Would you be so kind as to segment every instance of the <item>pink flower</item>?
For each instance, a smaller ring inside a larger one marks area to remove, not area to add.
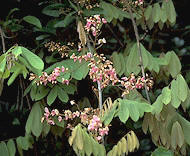
[[[98,140],[99,142],[102,138],[103,137],[99,136],[95,138]]]
[[[89,124],[91,125],[88,125],[88,130],[91,131],[95,129],[95,128],[93,124]]]
[[[64,72],[65,72],[65,70],[64,66],[62,66],[61,71]]]
[[[97,34],[96,30],[92,32],[93,36],[96,36]]]
[[[105,134],[108,135],[109,128],[107,126],[104,128],[99,128],[99,135],[104,136]]]
[[[60,116],[58,116],[58,121],[61,122],[62,121],[62,117]]]
[[[55,110],[52,110],[51,113],[52,116],[55,116],[56,115]]]
[[[108,21],[104,18],[102,18],[102,21],[105,25],[107,22]]]
[[[45,107],[45,111],[44,115],[47,119],[49,117],[50,113],[47,107]]]
[[[47,107],[44,108],[46,109],[44,109],[46,113],[50,113]]]
[[[47,123],[51,125],[55,125],[55,122],[53,120],[49,119],[48,118]]]

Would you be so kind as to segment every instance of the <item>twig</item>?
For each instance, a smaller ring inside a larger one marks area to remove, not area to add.
[[[0,25],[0,31],[2,43],[3,49],[3,53],[7,52],[6,51],[4,38],[4,34],[2,29]]]
[[[20,106],[19,110],[20,109],[21,112],[23,105],[23,93],[24,95],[23,91],[24,93],[23,89],[24,91],[22,80],[20,74],[19,76],[20,83],[21,93],[21,99],[20,104],[21,102]]]
[[[4,54],[6,51],[6,50],[4,38],[3,31],[0,25],[0,33],[2,42],[3,52]],[[4,73],[3,71],[2,78],[0,78],[0,87],[1,85],[0,89],[1,87],[0,92],[0,96],[2,94],[4,81],[3,77]]]
[[[28,95],[26,95],[27,105],[28,103],[28,107],[31,111],[31,106],[29,100]],[[24,81],[23,82],[23,88],[25,91],[26,87]]]
[[[140,63],[142,74],[145,79],[146,79],[146,77],[144,69],[143,60],[142,53],[140,45],[140,40],[138,32],[137,26],[134,19],[133,14],[131,10],[131,8],[129,4],[128,5],[128,0],[126,0],[127,7],[131,18],[135,34],[137,43],[138,50]],[[150,104],[151,102],[150,103],[150,98],[149,96],[147,86],[145,82],[145,90],[147,99]]]
[[[110,31],[116,39],[121,46],[124,47],[124,45],[119,39],[112,29],[109,24],[106,24],[106,25]]]
[[[101,111],[103,107],[102,102],[102,92],[101,85],[100,81],[97,81],[98,86],[98,90],[99,96],[98,95],[99,99],[99,107]]]

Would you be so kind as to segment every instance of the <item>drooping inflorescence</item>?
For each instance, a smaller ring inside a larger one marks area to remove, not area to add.
[[[41,122],[47,121],[46,122],[51,125],[55,125],[55,117],[57,117],[57,119],[60,123],[63,120],[67,121],[67,128],[71,129],[72,130],[74,128],[75,124],[74,119],[78,118],[79,120],[80,118],[80,123],[87,128],[87,129],[97,141],[101,141],[104,136],[107,135],[108,135],[110,125],[106,126],[103,124],[100,118],[100,112],[99,108],[95,109],[91,108],[84,108],[84,110],[83,111],[79,110],[73,112],[70,110],[64,110],[63,113],[60,113],[57,109],[53,109],[51,112],[47,107],[45,107],[44,112],[44,116],[42,117]],[[72,101],[71,102],[72,104]]]
[[[59,77],[62,71],[62,73],[63,73],[67,71],[68,69],[69,68],[65,68],[63,65],[61,68],[59,67],[54,68],[53,72],[49,75],[45,72],[44,73],[43,71],[41,76],[34,75],[36,74],[31,73],[30,76],[29,80],[35,80],[35,82],[37,85],[41,85],[41,84],[45,85],[49,82],[53,84],[56,84],[57,82],[57,77]],[[62,78],[62,82],[63,84],[67,84],[68,85],[70,80],[69,80]]]
[[[112,61],[106,59],[106,58],[103,53],[99,55],[97,54],[92,55],[91,53],[87,53],[87,54],[81,56],[77,56],[73,53],[70,58],[74,60],[74,62],[78,61],[81,63],[83,59],[88,62],[89,62],[88,66],[90,67],[89,74],[90,78],[94,81],[92,82],[97,82],[97,81],[101,82],[101,87],[102,89],[108,86],[108,85],[119,86],[123,88],[124,88],[124,93],[123,91],[122,96],[129,93],[131,91],[129,90],[138,89],[143,89],[146,83],[148,89],[152,88],[153,82],[150,78],[146,78],[138,76],[137,79],[133,73],[128,77],[122,77],[120,80],[118,77],[115,69],[113,66],[113,65]]]

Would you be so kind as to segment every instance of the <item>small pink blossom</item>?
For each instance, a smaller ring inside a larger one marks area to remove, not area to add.
[[[98,140],[99,142],[102,138],[103,137],[99,136],[95,138]]]
[[[65,72],[65,68],[66,67],[62,66],[61,71],[64,72]]]
[[[58,116],[58,121],[61,122],[63,120],[61,116]]]
[[[102,18],[102,21],[105,25],[107,22],[108,21],[104,18]]]
[[[48,118],[47,123],[51,125],[55,125],[55,122],[53,120],[49,119]]]

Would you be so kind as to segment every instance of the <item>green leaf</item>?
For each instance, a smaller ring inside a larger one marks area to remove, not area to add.
[[[108,22],[111,22],[115,17],[115,19],[119,19],[121,22],[123,19],[124,18],[130,18],[129,14],[128,13],[123,11],[119,8],[116,7],[109,3],[104,2],[106,1],[101,1],[100,3],[100,7],[101,9],[102,7],[104,16]]]
[[[3,73],[5,69],[6,65],[6,55],[4,54],[0,56],[0,72],[2,72]]]
[[[122,70],[120,69],[124,67],[121,66],[121,61],[119,56],[117,52],[113,52],[112,56],[113,58],[113,63],[115,70],[116,68],[116,73],[118,73]]]
[[[9,156],[15,156],[16,152],[16,149],[15,144],[13,140],[14,139],[9,139],[9,141],[7,143],[7,147],[9,152]]]
[[[181,102],[179,98],[178,97],[178,84],[176,80],[173,80],[171,83],[171,87],[172,97],[171,102],[172,106],[175,106],[173,107],[178,108],[180,106]]]
[[[15,56],[17,58],[21,53],[22,55],[22,50],[20,46],[16,46],[12,51],[12,52]]]
[[[30,96],[32,100],[33,101],[34,101],[36,96],[37,87],[38,86],[34,85],[32,86],[31,87]]]
[[[130,53],[127,59],[127,61],[126,65],[128,73],[135,73],[137,76],[140,71],[141,70],[140,66],[140,62],[138,49],[137,44],[134,44],[130,51]],[[142,52],[143,64],[145,68],[148,66],[149,60],[149,53],[144,47],[141,43],[140,45],[141,51]]]
[[[49,5],[42,10],[42,13],[49,16],[56,17],[60,17],[58,16],[62,13],[61,12],[59,9],[65,6],[63,4],[55,3],[50,5]]]
[[[56,86],[54,86],[51,90],[47,97],[47,104],[50,106],[55,100],[58,94],[58,87]]]
[[[84,150],[87,155],[87,156],[91,156],[92,152],[92,147],[93,149],[91,139],[88,134],[89,133],[84,132],[83,134],[84,142]]]
[[[147,22],[147,24],[150,31],[153,27],[154,25],[154,23],[152,13],[151,14]]]
[[[125,67],[126,67],[125,59],[122,53],[119,53],[120,63],[121,61],[121,67],[122,67],[119,73],[118,73],[120,77],[123,73],[124,75],[125,70],[126,71]]]
[[[74,85],[70,83],[69,85],[64,84],[60,86],[69,94],[73,94],[72,95],[77,91],[77,87]]]
[[[24,150],[28,150],[29,146],[29,144],[27,139],[28,138],[24,137],[21,136],[17,138],[16,141],[17,145],[23,149]]]
[[[88,62],[86,62],[84,63],[83,61],[80,63],[75,63],[75,66],[74,64],[72,68],[74,69],[71,69],[71,75],[74,79],[78,80],[82,80],[82,78],[85,78],[88,73],[89,69],[88,66]],[[76,65],[78,64],[78,66]]]
[[[168,2],[164,1],[163,1],[160,14],[160,18],[163,23],[165,23],[167,20],[167,4],[166,3]]]
[[[162,99],[162,95],[159,95],[156,100],[152,105],[153,109],[152,110],[152,114],[158,114],[162,111],[163,105]]]
[[[103,119],[102,119],[105,125],[109,125],[111,122],[115,114],[117,105],[114,105],[112,109],[107,113],[104,114]]]
[[[60,27],[66,27],[71,23],[74,21],[75,17],[73,16],[71,16],[77,12],[75,11],[70,13],[62,20],[57,22],[54,26],[55,28]]]
[[[151,17],[152,11],[152,6],[150,4],[146,9],[144,15],[146,20],[147,20]]]
[[[37,27],[41,29],[42,27],[40,20],[34,16],[26,16],[22,19],[25,21],[31,24],[36,26]]]
[[[155,3],[152,10],[152,17],[154,22],[157,23],[160,19],[160,11],[161,11],[159,3]]]
[[[171,23],[175,23],[176,19],[176,14],[173,2],[171,1],[173,0],[167,0],[169,1],[165,3],[167,3],[166,8],[167,6],[167,11],[168,19],[170,22]]]
[[[68,0],[71,6],[74,10],[78,12],[79,11],[76,5],[75,5],[69,0]]]
[[[18,65],[14,72],[9,79],[7,83],[8,86],[10,86],[14,81],[21,71],[21,70]]]
[[[178,121],[177,121],[173,124],[171,134],[171,147],[174,149],[178,148],[176,147],[179,146],[181,148],[184,143],[184,136],[182,128]]]
[[[44,35],[40,35],[37,37],[36,38],[37,41],[42,40],[43,40],[51,35],[47,34],[42,34]]]
[[[58,87],[58,92],[57,90],[58,97],[61,101],[66,103],[67,101],[68,103],[69,98],[67,92],[66,94],[66,90],[61,89],[63,88]]]
[[[45,97],[48,93],[50,89],[46,87],[41,85],[42,86],[38,86],[37,89],[34,100],[37,101]]]
[[[24,65],[26,69],[27,68],[32,72],[39,76],[41,75],[42,71],[40,70],[35,68],[31,65],[30,64],[28,61],[28,60],[21,56],[18,56],[19,61],[23,64],[23,67]]]
[[[171,99],[171,89],[170,91],[169,87],[165,87],[162,91],[162,102],[166,105],[170,103]]]
[[[165,56],[167,60],[168,58],[169,63],[167,67],[168,69],[168,70],[173,78],[175,77],[180,73],[181,69],[181,65],[180,61],[178,57],[175,53],[176,52],[171,51],[169,52],[167,52],[166,56]]]
[[[153,156],[174,156],[174,153],[172,151],[160,146],[161,147],[159,147],[150,155]]]
[[[129,111],[127,103],[126,105],[125,102],[121,101],[120,104],[119,112],[118,115],[120,120],[124,123],[126,123],[127,119],[128,121],[129,115]]]
[[[121,121],[125,123],[128,118],[128,112],[130,117],[133,121],[137,122],[136,121],[140,118],[138,117],[142,117],[144,114],[144,112],[151,112],[152,110],[152,106],[147,103],[139,101],[136,101],[124,99],[123,100],[119,99],[120,103],[118,110],[119,111],[117,115],[118,115],[120,119],[121,117]]]
[[[6,145],[4,141],[0,142],[0,152],[2,156],[9,156],[9,152]]]
[[[42,112],[41,107],[42,107],[40,102],[36,102],[33,106],[28,118],[26,124],[25,129],[27,134],[30,134],[31,132],[37,137],[39,137],[42,131],[43,126],[41,122],[42,114]]]
[[[32,67],[33,67],[39,70],[43,70],[44,68],[44,64],[40,57],[34,54],[34,53],[23,47],[21,47],[22,51],[22,54],[25,59],[26,57],[26,59]]]
[[[137,46],[136,42],[131,49],[130,52],[129,56],[128,56],[126,65],[128,73],[135,73],[137,75],[140,71],[140,66],[138,65],[140,65],[139,61],[138,57],[139,58]]]
[[[179,122],[182,128],[184,134],[184,138],[187,144],[190,145],[190,137],[189,133],[190,129],[190,122],[188,121],[183,117],[179,114],[177,114]]]
[[[177,80],[176,78],[178,89],[177,87],[178,91],[177,95],[180,100],[184,102],[186,100],[188,93],[188,86],[185,80],[181,74],[177,75]]]
[[[82,133],[81,126],[80,125],[76,126],[78,127],[76,132],[76,136],[74,142],[74,143],[79,150],[83,150],[84,144],[83,136]]]

